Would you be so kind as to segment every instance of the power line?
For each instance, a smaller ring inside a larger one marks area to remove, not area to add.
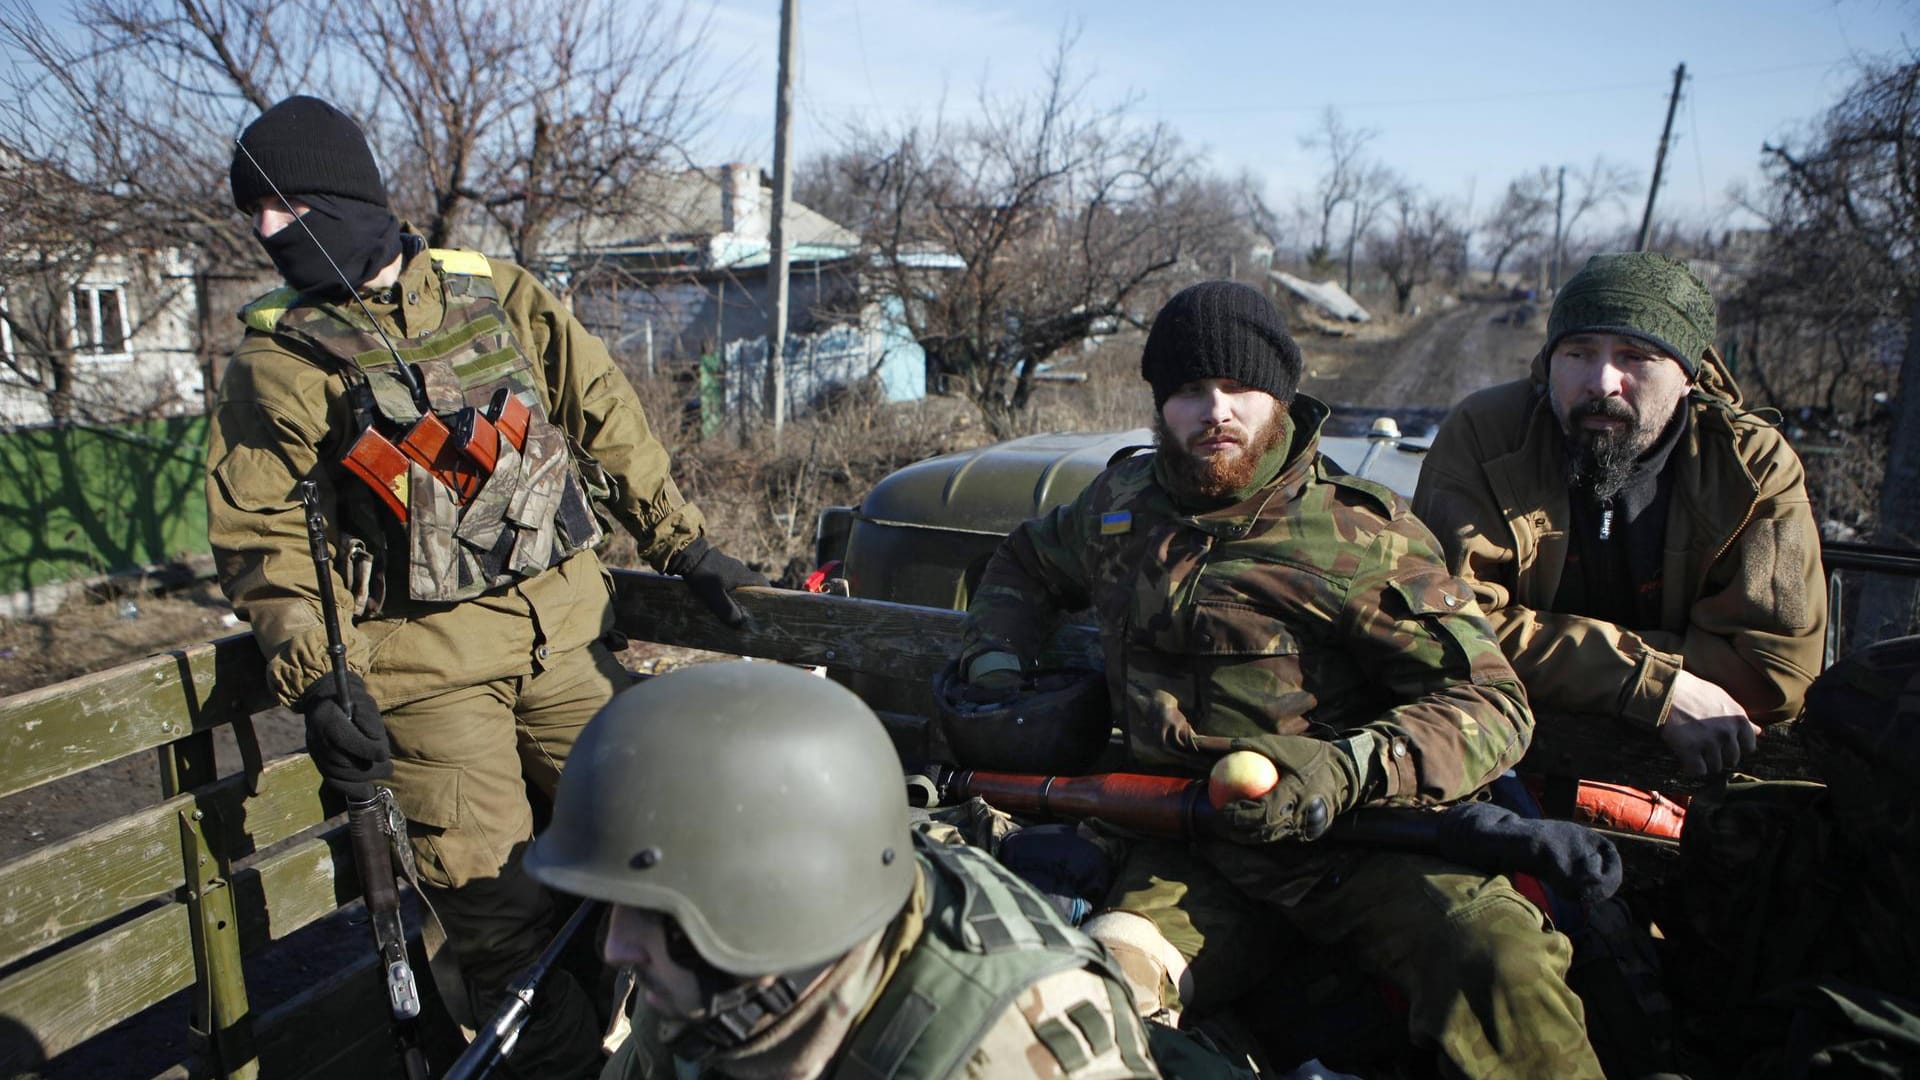
[[[1203,106],[1155,108],[1148,104],[1146,110],[1162,116],[1263,115],[1292,113],[1317,114],[1329,106],[1344,111],[1357,111],[1396,108],[1420,108],[1473,104],[1508,104],[1513,102],[1602,96],[1609,94],[1666,88],[1667,82],[1648,80],[1561,89],[1471,95],[1367,100],[1341,103]],[[1791,71],[1828,67],[1857,61],[1856,57],[1843,57],[1834,60],[1813,61],[1728,72],[1705,77],[1705,81],[1714,82],[1769,76]],[[818,102],[815,106],[822,111],[845,112],[910,112],[919,107],[906,103],[891,105]],[[1703,76],[1689,75],[1689,81],[1699,81]]]

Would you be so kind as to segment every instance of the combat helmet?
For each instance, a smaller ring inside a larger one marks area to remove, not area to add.
[[[1091,768],[1108,745],[1112,727],[1108,688],[1103,671],[1079,668],[1048,669],[1027,674],[1016,687],[1003,694],[981,694],[961,677],[957,661],[949,663],[934,679],[935,716],[956,764],[964,768],[1030,773],[1081,774]]]
[[[839,685],[778,664],[743,662],[696,665],[653,678],[616,695],[585,727],[562,773],[550,826],[530,846],[524,866],[537,881],[564,892],[670,915],[704,962],[742,978],[797,971],[833,960],[892,921],[910,896],[915,875],[902,770],[882,724],[862,701]]]

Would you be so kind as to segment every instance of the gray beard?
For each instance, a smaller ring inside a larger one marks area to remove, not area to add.
[[[1640,454],[1633,445],[1632,431],[1618,433],[1590,434],[1584,437],[1568,436],[1566,440],[1568,481],[1574,489],[1585,493],[1596,503],[1603,503],[1615,497],[1627,484]]]
[[[1636,462],[1656,441],[1665,424],[1649,430],[1624,402],[1613,398],[1602,398],[1570,409],[1562,430],[1569,484],[1573,489],[1586,493],[1595,503],[1603,503],[1615,497],[1627,484]],[[1629,425],[1617,431],[1599,431],[1580,428],[1577,421],[1590,416],[1623,420]]]

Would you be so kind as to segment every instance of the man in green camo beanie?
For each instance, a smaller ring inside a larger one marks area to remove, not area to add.
[[[1454,570],[1471,582],[1544,725],[1608,718],[1661,738],[1690,773],[1721,772],[1754,748],[1760,725],[1794,718],[1821,660],[1826,608],[1819,542],[1800,462],[1779,431],[1739,406],[1741,394],[1714,345],[1717,306],[1708,288],[1684,261],[1649,251],[1596,255],[1562,288],[1549,315],[1547,341],[1534,360],[1530,377],[1471,395],[1443,423],[1424,465],[1413,505],[1444,545]]]
[[[1676,361],[1691,379],[1698,371],[1707,350],[1712,347],[1716,328],[1716,305],[1706,286],[1683,261],[1656,253],[1630,252],[1594,256],[1563,288],[1555,300],[1549,316],[1547,349],[1549,353],[1565,338],[1577,334],[1616,334],[1640,339]]]

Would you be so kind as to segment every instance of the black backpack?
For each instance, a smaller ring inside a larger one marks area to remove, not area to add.
[[[1825,783],[1735,779],[1693,798],[1683,833],[1668,966],[1671,988],[1688,1020],[1684,1041],[1722,1063],[1741,1062],[1740,1075],[1807,1076],[1920,1076],[1920,802],[1920,636],[1887,641],[1850,655],[1817,678],[1796,729]]]

